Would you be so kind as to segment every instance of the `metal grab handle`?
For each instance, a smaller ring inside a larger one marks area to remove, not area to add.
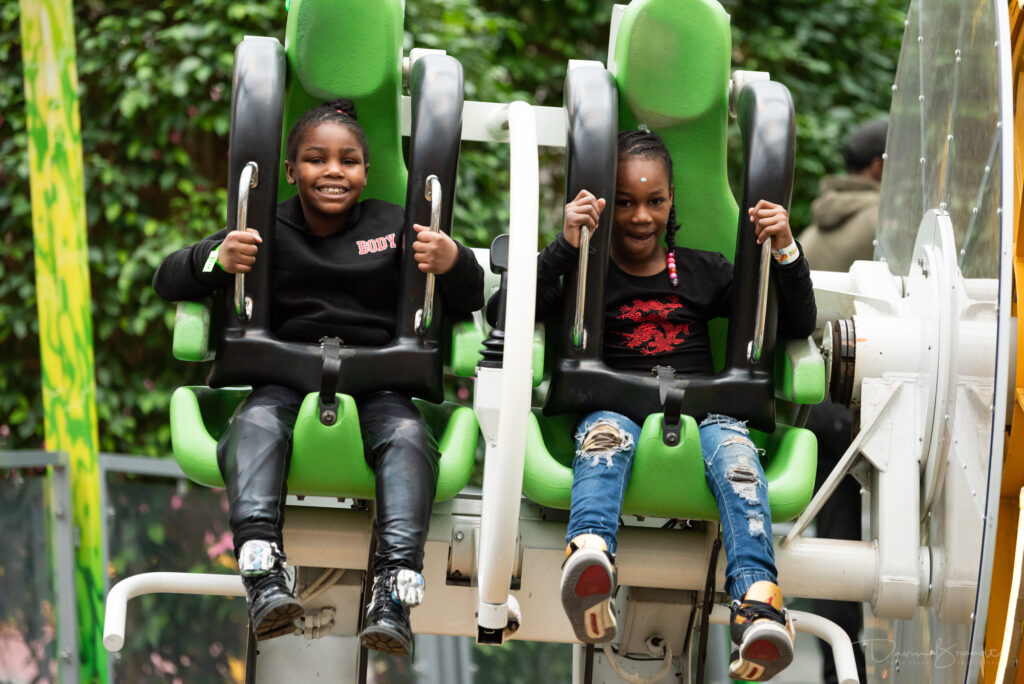
[[[585,297],[589,254],[590,232],[587,228],[581,226],[579,242],[579,254],[575,309],[575,313],[572,331],[572,345],[575,350],[579,351],[585,348],[587,340],[583,321],[585,305]]]
[[[415,327],[417,334],[424,335],[430,327],[432,319],[436,276],[432,273],[427,273],[426,286],[423,307],[416,312]],[[431,211],[430,232],[437,233],[440,229],[440,219],[442,196],[441,184],[437,176],[432,174],[425,181],[425,199],[431,201]]]
[[[762,357],[768,295],[768,288],[770,272],[771,252],[770,239],[766,239],[761,247],[760,264],[760,271],[755,326],[753,338],[748,345],[748,360],[751,365],[756,365]]]
[[[245,166],[240,174],[237,210],[236,230],[246,231],[247,226],[247,213],[250,188],[256,187],[258,183],[258,165],[251,160]],[[238,273],[235,278],[234,297],[235,311],[241,321],[246,322],[250,319],[253,305],[252,299],[245,296],[244,274]]]

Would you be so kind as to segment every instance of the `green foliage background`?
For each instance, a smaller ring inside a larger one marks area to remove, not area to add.
[[[173,308],[156,298],[150,285],[152,273],[165,254],[222,226],[226,213],[226,150],[233,48],[247,34],[283,37],[285,1],[196,0],[188,5],[167,0],[86,0],[75,2],[86,184],[101,451],[154,455],[168,454],[167,407],[171,390],[184,382],[201,382],[204,370],[174,361],[169,352]],[[765,70],[792,90],[798,117],[797,173],[791,221],[797,229],[809,222],[809,205],[821,176],[842,168],[838,148],[844,135],[857,123],[888,112],[890,90],[902,36],[907,0],[724,0],[733,17],[734,69]],[[464,64],[467,100],[509,101],[520,98],[538,105],[560,106],[567,58],[605,60],[611,0],[525,0],[513,3],[496,0],[407,0],[405,47],[443,48]],[[12,2],[0,4],[0,185],[0,401],[0,449],[39,447],[42,441],[39,365],[18,7]],[[466,143],[460,164],[455,231],[465,243],[483,247],[507,225],[508,147]],[[564,182],[561,152],[543,152],[542,240],[550,239],[558,225]],[[730,150],[734,169],[741,153],[735,143]]]

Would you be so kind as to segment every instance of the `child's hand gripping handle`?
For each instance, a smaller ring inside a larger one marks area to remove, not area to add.
[[[428,273],[427,276],[423,307],[416,312],[415,319],[415,329],[418,335],[425,335],[430,326],[433,315],[433,303],[436,277],[434,273]],[[431,211],[430,232],[435,233],[439,232],[442,197],[442,193],[440,181],[436,175],[432,174],[426,179],[425,188],[425,199],[431,202]]]
[[[237,213],[236,230],[245,231],[247,227],[247,214],[250,189],[257,186],[258,180],[258,167],[256,162],[249,161],[245,166],[240,174]],[[241,321],[246,322],[251,318],[253,303],[251,298],[245,296],[244,273],[237,273],[235,277],[234,299],[235,311]]]
[[[599,219],[606,202],[603,198],[598,198],[583,188],[572,201],[566,205],[563,232],[566,239],[570,244],[579,248],[575,310],[572,331],[572,347],[577,350],[582,350],[586,344],[586,331],[584,325],[584,310],[591,234],[597,229]]]

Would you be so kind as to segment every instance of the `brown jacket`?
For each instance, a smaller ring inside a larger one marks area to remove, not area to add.
[[[874,251],[873,242],[875,237],[880,199],[880,184],[872,179],[856,175],[836,175],[824,178],[821,183],[819,196],[812,202],[812,214],[813,224],[805,229],[799,236],[802,249],[812,269],[828,271],[847,271],[855,260],[872,260]]]

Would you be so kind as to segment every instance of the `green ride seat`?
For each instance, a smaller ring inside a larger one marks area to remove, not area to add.
[[[319,421],[318,394],[310,393],[304,400],[298,414],[293,439],[293,453],[287,482],[289,494],[373,500],[375,496],[375,476],[365,461],[355,402],[351,396],[338,394],[338,421],[327,427]],[[232,413],[249,392],[249,388],[212,389],[204,386],[182,386],[173,393],[171,403],[171,436],[175,457],[189,479],[206,486],[223,487],[224,483],[218,468],[216,446]],[[436,502],[453,498],[468,483],[475,460],[478,430],[475,414],[471,408],[448,403],[440,405],[414,400],[437,439],[441,454]]]
[[[305,110],[336,97],[352,99],[367,137],[372,166],[363,196],[402,204],[421,201],[424,179],[434,173],[442,182],[441,230],[450,230],[456,161],[447,161],[446,143],[457,153],[462,104],[462,68],[449,57],[428,56],[414,66],[410,79],[413,103],[413,133],[437,111],[447,112],[422,129],[424,144],[410,143],[410,168],[405,167],[401,130],[403,7],[401,0],[290,0],[284,46],[267,38],[245,39],[237,51],[232,109],[232,168],[240,170],[247,160],[260,158],[260,184],[252,192],[257,209],[249,215],[249,225],[273,224],[274,203],[296,193],[285,181],[277,153],[284,154],[286,133]],[[423,301],[421,276],[408,254],[402,262],[404,291],[395,338],[420,355],[392,361],[366,361],[374,351],[356,348],[356,357],[344,361],[335,423],[324,425],[318,408],[320,358],[307,359],[304,346],[292,344],[286,361],[269,356],[260,342],[266,339],[271,283],[259,259],[245,282],[256,303],[249,323],[234,320],[229,296],[178,304],[173,345],[175,358],[189,362],[216,361],[211,382],[219,387],[182,386],[173,393],[170,410],[172,450],[185,475],[203,486],[223,486],[215,448],[234,411],[251,389],[224,385],[278,381],[282,369],[298,374],[296,358],[305,364],[295,384],[312,392],[304,398],[295,426],[287,490],[290,494],[361,499],[375,499],[375,476],[365,462],[355,400],[347,393],[374,390],[381,368],[428,379],[425,398],[441,399],[441,359],[458,374],[471,376],[482,334],[474,321],[436,321],[423,338],[411,334],[411,318],[402,311]],[[413,399],[437,440],[441,455],[436,501],[451,499],[468,483],[474,467],[480,428],[471,407]],[[429,223],[429,201],[425,209],[407,205],[406,235],[411,234],[411,222]],[[268,128],[276,109],[282,132],[280,143],[255,134]],[[233,362],[235,370],[218,378],[217,358]],[[224,354],[223,348],[256,349],[258,357]],[[360,373],[372,379],[357,377],[355,390],[344,379]],[[279,71],[273,71],[268,54],[278,54]],[[274,378],[240,376],[278,372]],[[273,198],[263,198],[266,188],[276,188]],[[236,131],[236,115],[245,123]]]
[[[706,482],[697,423],[691,416],[682,416],[681,443],[670,448],[662,441],[661,424],[663,413],[650,415],[644,423],[637,444],[630,482],[626,489],[622,513],[632,515],[701,520],[717,520],[719,516],[716,502]],[[816,438],[809,430],[780,425],[771,435],[752,429],[750,435],[756,446],[764,451],[761,460],[767,480],[772,518],[776,522],[794,518],[805,508],[811,497],[816,465]],[[527,455],[523,487],[527,497],[541,505],[558,509],[569,509],[573,477],[571,466],[575,448],[571,438],[575,417],[566,415],[547,417],[532,413],[527,434]]]
[[[730,188],[726,172],[731,44],[729,14],[714,0],[634,0],[623,14],[614,43],[614,57],[609,67],[617,84],[620,130],[633,129],[642,123],[661,135],[674,161],[675,202],[681,227],[676,239],[679,246],[718,251],[733,261],[736,250],[738,207]],[[718,508],[706,481],[696,418],[683,414],[680,444],[670,447],[662,441],[662,413],[652,413],[644,421],[623,506],[625,514],[676,518],[718,520]],[[779,422],[771,433],[752,429],[750,435],[761,452],[773,521],[795,518],[812,498],[818,447],[813,432]],[[556,509],[569,509],[574,448],[571,431],[580,415],[543,416],[536,410],[528,424],[523,491],[530,500]],[[784,341],[775,347],[774,390],[777,399],[786,404],[817,404],[825,397],[825,371],[823,359],[810,339]],[[724,368],[727,320],[711,321],[712,349],[716,373]]]

